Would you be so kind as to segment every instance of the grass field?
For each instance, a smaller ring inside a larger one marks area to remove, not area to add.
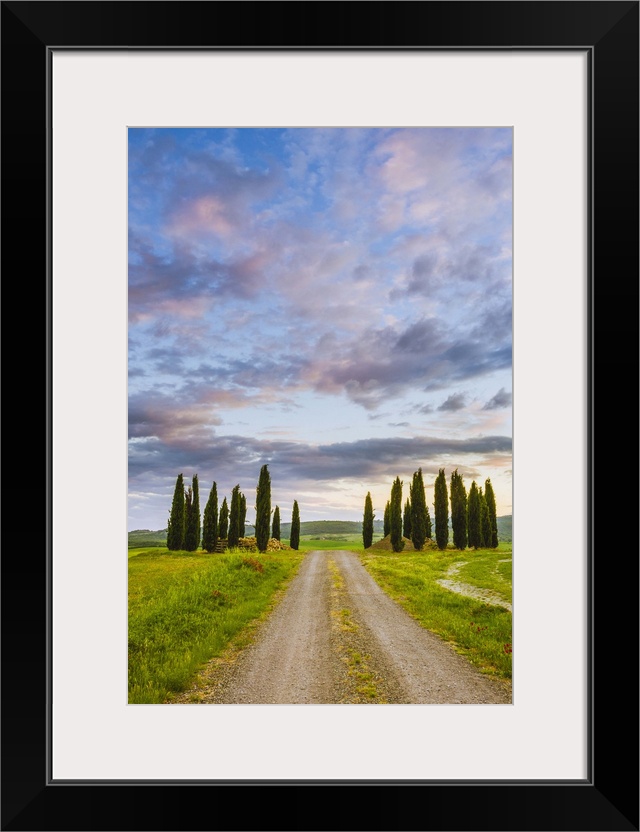
[[[315,550],[346,550],[363,551],[363,543],[362,532],[358,533],[317,534],[305,535],[301,535],[299,542],[299,550],[304,552]],[[374,542],[382,538],[381,534],[374,534],[373,538]],[[282,542],[289,545],[289,539],[283,539]]]
[[[438,580],[447,579],[450,567],[455,563],[460,567],[455,579],[496,593],[507,602],[511,603],[511,544],[501,543],[498,549],[460,551],[452,549],[418,552],[397,553],[367,550],[360,555],[363,564],[381,587],[423,625],[449,642],[473,664],[485,673],[510,680],[512,672],[512,614],[506,609],[458,594],[439,585]]]
[[[482,671],[506,679],[511,678],[512,615],[507,609],[455,593],[439,585],[437,581],[451,577],[450,568],[457,570],[453,579],[497,594],[506,602],[511,602],[512,571],[511,544],[501,543],[498,549],[459,552],[453,549],[395,553],[382,550],[363,550],[361,534],[302,535],[298,552],[286,550],[273,554],[241,553],[170,552],[165,548],[129,548],[129,703],[161,703],[184,689],[205,662],[222,652],[234,638],[242,638],[247,625],[269,613],[277,592],[292,578],[307,551],[346,549],[356,551],[374,579],[419,622],[451,643]]]
[[[207,660],[217,655],[252,621],[266,614],[271,607],[276,592],[293,577],[303,558],[303,554],[291,551],[278,552],[277,557],[269,554],[219,554],[172,552],[157,548],[129,550],[129,703],[162,703],[171,693],[184,690],[190,679]]]

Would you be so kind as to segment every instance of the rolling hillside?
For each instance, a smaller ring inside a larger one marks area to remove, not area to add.
[[[326,535],[347,534],[362,534],[362,523],[358,521],[308,521],[301,522],[300,535],[321,537]],[[166,545],[166,529],[157,531],[145,530],[138,530],[130,531],[128,535],[128,544],[129,548]],[[499,540],[506,542],[512,542],[512,515],[497,517]],[[282,523],[281,528],[281,535],[283,539],[289,539],[291,523]],[[383,522],[376,520],[374,524],[374,533],[383,534]],[[246,525],[247,537],[255,534],[253,526]]]

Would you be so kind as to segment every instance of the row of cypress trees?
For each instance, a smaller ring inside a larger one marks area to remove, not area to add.
[[[455,547],[462,550],[468,546],[474,548],[497,548],[498,542],[497,517],[495,495],[490,479],[485,479],[484,490],[473,479],[468,495],[462,477],[455,469],[451,476],[450,496],[452,511],[452,520],[453,542]],[[444,548],[448,539],[448,534],[443,546],[438,542],[439,548]]]
[[[239,484],[232,489],[230,506],[225,496],[218,512],[218,502],[217,485],[214,481],[204,511],[202,526],[202,548],[211,553],[215,551],[219,540],[226,540],[226,548],[235,548],[245,535],[247,505],[245,495],[241,493]],[[195,474],[191,485],[185,491],[183,473],[177,476],[167,530],[167,548],[172,551],[181,550],[196,551],[200,545],[201,536],[198,478]],[[271,483],[268,465],[261,468],[256,494],[256,520],[255,527],[257,548],[262,552],[266,551],[270,537],[271,517]],[[298,502],[294,500],[290,545],[294,550],[299,548],[300,520]],[[276,505],[273,515],[271,537],[280,540],[280,508]]]
[[[200,521],[199,494],[198,477],[194,475],[190,486],[185,490],[183,477],[182,473],[177,477],[167,529],[167,546],[169,550],[179,550],[194,551],[199,547],[201,530]]]
[[[410,497],[406,500],[403,513],[402,504],[402,493],[403,483],[398,477],[394,480],[390,498],[385,507],[383,526],[384,530],[384,536],[390,535],[391,544],[394,551],[400,551],[405,547],[404,538],[410,538],[416,551],[422,550],[427,539],[431,539],[432,527],[431,519],[426,500],[422,472],[421,468],[414,472],[410,488]],[[364,544],[367,549],[371,544],[365,540]]]
[[[450,485],[451,519],[454,546],[462,551],[468,546],[474,548],[496,548],[498,544],[497,521],[495,495],[489,478],[485,482],[484,491],[473,481],[468,495],[462,478],[457,469],[452,473]],[[398,477],[394,480],[390,498],[385,505],[383,528],[385,538],[389,534],[393,551],[400,552],[404,547],[404,538],[410,538],[416,550],[420,551],[432,534],[432,523],[426,501],[421,467],[414,475],[410,488],[410,497],[406,501],[402,512],[402,483]],[[449,496],[444,469],[440,469],[434,484],[434,516],[436,545],[442,550],[446,548],[449,540]],[[363,537],[364,549],[372,546],[374,511],[369,491],[365,500],[363,520]]]

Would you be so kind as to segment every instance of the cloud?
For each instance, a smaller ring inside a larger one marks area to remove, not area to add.
[[[185,243],[176,244],[169,252],[163,253],[156,251],[151,243],[142,239],[132,229],[130,236],[129,295],[129,318],[132,323],[167,316],[186,319],[202,317],[224,298],[250,299],[256,296],[264,287],[264,270],[268,260],[267,252],[257,252],[223,260],[202,253]]]
[[[211,441],[215,433],[213,427],[222,423],[210,403],[179,402],[172,396],[157,392],[151,393],[130,395],[128,422],[130,439],[155,438],[168,445],[176,444],[183,448],[190,446],[197,446],[204,441]]]
[[[466,455],[511,454],[512,438],[503,436],[475,437],[457,440],[434,437],[396,437],[363,439],[355,441],[325,444],[314,444],[273,439],[230,435],[219,435],[206,444],[195,441],[188,444],[189,459],[196,460],[200,470],[225,467],[229,472],[234,471],[236,479],[241,475],[252,480],[264,463],[286,480],[349,480],[385,476],[396,468],[434,467],[437,460],[444,455],[462,460]],[[163,441],[157,437],[150,437],[145,441],[132,443],[130,465],[134,477],[144,471],[157,471],[168,475],[184,464],[177,461],[185,449],[169,445],[166,440],[174,438],[171,431]],[[151,453],[160,450],[160,444],[164,445],[163,453]]]
[[[510,406],[512,402],[512,395],[510,392],[506,392],[504,388],[502,388],[484,405],[483,409],[486,410],[502,409]]]
[[[253,482],[262,463],[269,462],[281,483],[333,486],[339,479],[385,480],[389,466],[399,468],[416,454],[426,470],[447,453],[432,440],[401,438],[411,444],[395,445],[393,439],[355,443],[301,444],[292,437],[309,436],[318,416],[305,409],[317,404],[331,413],[346,402],[350,434],[340,433],[330,417],[320,436],[334,439],[383,431],[407,432],[406,420],[427,413],[430,433],[449,432],[452,411],[458,411],[456,436],[503,431],[502,390],[479,411],[486,397],[473,382],[481,378],[496,391],[511,367],[511,129],[305,129],[130,131],[130,266],[129,270],[130,360],[130,469],[139,493],[147,493],[146,480],[159,482],[158,493],[170,492],[177,472],[191,466],[204,475]],[[277,425],[291,426],[289,435],[274,432],[275,410],[290,412]],[[486,459],[510,453],[502,448],[475,450]],[[462,467],[472,450],[451,446]],[[252,427],[230,420],[244,411]],[[271,411],[261,428],[259,409]],[[478,408],[465,408],[465,401],[479,401]]]
[[[439,411],[458,411],[464,409],[466,405],[466,396],[462,393],[458,393],[456,394],[451,394],[438,408]]]

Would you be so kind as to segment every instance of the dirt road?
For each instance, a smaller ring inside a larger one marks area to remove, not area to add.
[[[364,702],[421,704],[430,703],[507,703],[512,700],[508,687],[481,674],[442,640],[423,628],[381,590],[353,553],[346,551],[315,551],[308,554],[279,604],[260,629],[254,643],[231,662],[212,661],[201,680],[197,698],[189,690],[178,702],[224,703],[339,704]]]

